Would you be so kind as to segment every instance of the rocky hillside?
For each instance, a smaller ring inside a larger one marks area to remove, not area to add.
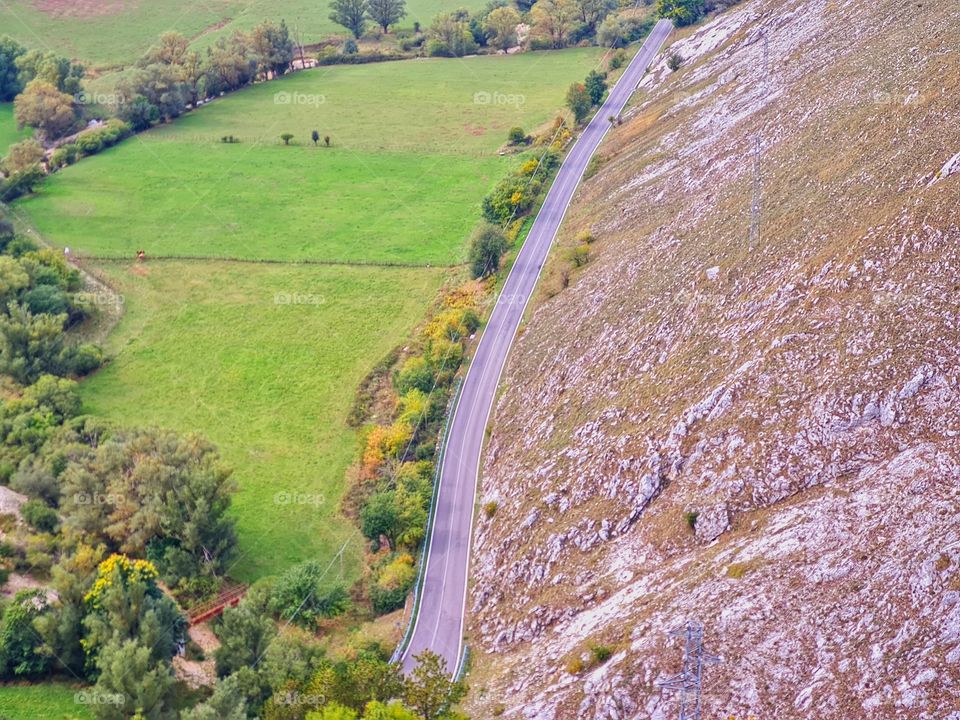
[[[960,3],[889,0],[752,0],[673,37],[672,45],[645,79],[624,122],[604,141],[602,167],[582,187],[568,217],[561,246],[588,229],[596,236],[587,266],[572,271],[561,247],[547,269],[543,294],[524,328],[508,366],[485,458],[472,572],[470,710],[478,717],[557,719],[675,718],[678,699],[657,689],[656,681],[679,671],[683,648],[667,632],[693,617],[703,622],[707,648],[723,659],[704,674],[704,718],[875,718],[960,720],[960,22]],[[759,186],[758,222],[751,231],[751,205]],[[676,73],[666,67],[670,52],[684,59]]]

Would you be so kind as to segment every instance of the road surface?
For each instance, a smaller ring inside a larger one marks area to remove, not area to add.
[[[462,652],[470,546],[481,451],[487,423],[502,370],[529,299],[568,206],[590,160],[610,125],[608,118],[620,113],[672,29],[671,22],[661,19],[566,157],[505,283],[468,370],[448,432],[436,501],[435,516],[422,584],[422,599],[410,641],[401,658],[405,672],[413,668],[415,655],[428,648],[444,658],[451,672],[458,668]]]

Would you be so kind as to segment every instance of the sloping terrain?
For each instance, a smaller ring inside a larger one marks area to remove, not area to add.
[[[955,3],[841,2],[822,0],[753,0],[683,33],[643,82],[634,107],[602,146],[603,166],[581,189],[567,217],[564,245],[586,228],[596,235],[588,265],[571,273],[561,249],[546,268],[543,297],[522,332],[507,369],[481,476],[481,502],[488,504],[475,533],[471,599],[472,713],[533,718],[665,718],[677,716],[677,701],[654,684],[681,669],[682,646],[666,634],[689,618],[703,621],[707,647],[723,661],[705,668],[704,717],[811,718],[960,718],[960,202],[960,8]],[[760,196],[757,232],[750,233],[757,144]],[[666,68],[670,51],[684,58],[677,73]]]

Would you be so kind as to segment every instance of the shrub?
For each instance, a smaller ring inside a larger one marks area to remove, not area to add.
[[[19,172],[11,175],[5,179],[0,179],[0,201],[5,202],[9,202],[32,192],[39,185],[41,185],[45,177],[43,170],[37,165]]]
[[[26,502],[21,507],[20,512],[26,522],[33,528],[41,532],[52,532],[57,528],[59,521],[56,511],[37,498]]]
[[[57,148],[51,155],[49,162],[52,168],[57,169],[73,164],[79,158],[79,150],[75,144],[71,143]]]
[[[364,53],[350,54],[334,53],[329,55],[325,55],[318,58],[318,65],[324,66],[340,64],[365,64],[369,63],[393,61],[407,59],[407,56],[401,53],[387,53],[375,52],[373,53]]]
[[[667,61],[667,65],[670,70],[674,72],[678,70],[683,64],[683,57],[676,53],[671,53]]]
[[[5,610],[0,627],[0,677],[28,677],[44,674],[50,666],[51,658],[48,654],[41,651],[43,641],[34,628],[34,620],[48,609],[45,590],[24,590],[17,593],[13,601]]]
[[[567,660],[565,667],[569,675],[578,675],[584,670],[585,666],[584,662],[579,655],[575,655]]]
[[[417,389],[428,393],[434,388],[434,371],[425,358],[417,356],[407,359],[394,379],[395,389],[401,394],[407,394],[410,390]]]
[[[283,141],[284,145],[289,145],[291,140],[293,139],[294,135],[290,133],[282,133],[279,138]]]
[[[610,68],[614,70],[618,69],[624,65],[626,61],[627,57],[625,52],[619,49],[612,57],[609,64]]]
[[[528,139],[526,134],[522,127],[515,126],[510,129],[508,133],[508,142],[512,145],[518,145],[526,143]]]
[[[410,589],[415,581],[416,573],[413,557],[406,553],[396,555],[378,569],[376,579],[370,589],[371,603],[375,612],[380,615],[390,612],[403,606]]]
[[[97,153],[103,149],[103,143],[101,138],[96,133],[83,133],[77,137],[74,143],[80,152],[86,155],[92,155]]]
[[[66,347],[62,356],[62,366],[67,374],[82,377],[87,375],[101,366],[103,362],[103,353],[97,346],[87,343],[75,346]]]
[[[698,517],[698,513],[695,511],[689,511],[684,513],[684,519],[686,523],[690,530],[695,530],[696,524]]]
[[[593,645],[591,648],[591,655],[595,664],[603,664],[611,657],[613,653],[612,649],[608,646],[600,644],[602,645]]]
[[[579,232],[576,238],[577,243],[581,245],[589,245],[593,243],[596,239],[592,232],[588,228]]]
[[[349,55],[353,55],[357,54],[359,50],[358,46],[356,42],[353,38],[348,38],[345,42],[343,46],[343,52]]]
[[[313,628],[321,618],[330,618],[341,614],[349,608],[349,595],[341,584],[328,589],[320,586],[325,574],[325,568],[317,561],[311,560],[292,567],[279,578],[274,586],[270,603],[271,608],[281,619],[303,627]]]
[[[110,147],[131,134],[132,130],[130,124],[115,118],[108,121],[104,126],[82,132],[74,142],[78,150],[85,155],[93,155],[106,148]]]
[[[45,313],[55,315],[67,312],[69,306],[66,295],[60,288],[54,285],[38,285],[24,294],[23,301],[32,313],[36,314]]]
[[[483,512],[487,519],[492,519],[495,515],[498,509],[498,503],[495,501],[489,501],[483,504]]]
[[[581,267],[587,264],[589,260],[589,246],[584,244],[572,248],[569,252],[569,259],[573,267]]]

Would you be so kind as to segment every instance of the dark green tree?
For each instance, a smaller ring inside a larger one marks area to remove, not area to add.
[[[605,75],[593,70],[586,76],[585,83],[585,87],[589,95],[592,105],[600,105],[603,100],[607,90],[607,84],[605,79]]]
[[[72,62],[68,58],[59,56],[53,51],[37,50],[28,51],[16,58],[15,63],[19,72],[19,82],[25,87],[33,81],[39,79],[54,86],[58,91],[76,97],[82,93],[82,81],[85,74],[83,66]]]
[[[657,0],[656,12],[659,17],[669,19],[676,25],[680,27],[696,23],[705,15],[705,0]]]
[[[11,38],[5,36],[0,39],[0,102],[10,102],[22,90],[23,86],[19,78],[19,70],[16,65],[16,60],[25,53],[25,48]]]
[[[14,599],[5,609],[0,627],[0,677],[11,678],[20,678],[41,675],[49,669],[50,659],[43,649],[42,639],[33,626],[34,621],[48,610],[45,592],[41,590],[24,590],[17,593]]]
[[[497,272],[502,255],[508,248],[507,239],[499,228],[493,225],[484,225],[472,236],[469,254],[469,264],[473,278],[481,278]]]
[[[359,39],[365,31],[368,6],[367,0],[333,0],[330,6],[332,11],[329,17],[333,22],[346,28],[353,34],[354,38]]]
[[[276,636],[276,629],[272,620],[269,616],[269,590],[260,586],[253,586],[237,607],[225,609],[220,621],[215,628],[215,632],[221,644],[215,653],[217,675],[222,678],[232,674],[241,668],[255,665],[262,657],[271,641]]]
[[[59,374],[64,342],[63,328],[67,318],[65,314],[59,315],[33,314],[26,306],[12,302],[8,307],[8,316],[0,316],[0,372],[9,375],[22,384],[30,384],[46,373]]]
[[[367,501],[360,512],[361,529],[365,537],[376,542],[382,536],[386,537],[391,547],[395,546],[396,538],[400,529],[400,510],[397,504],[395,491],[384,491],[373,495]]]
[[[406,4],[405,0],[367,0],[367,11],[372,21],[381,27],[384,33],[388,32],[389,26],[394,24],[407,14],[405,8]]]
[[[257,71],[260,76],[266,78],[271,74],[275,76],[284,74],[289,68],[293,59],[294,45],[285,21],[281,20],[279,24],[268,21],[264,21],[253,29],[250,34],[250,40],[253,52],[257,59]]]
[[[568,107],[574,114],[575,120],[579,125],[588,115],[593,104],[591,100],[590,94],[583,83],[574,83],[569,87],[566,98],[566,103]]]

